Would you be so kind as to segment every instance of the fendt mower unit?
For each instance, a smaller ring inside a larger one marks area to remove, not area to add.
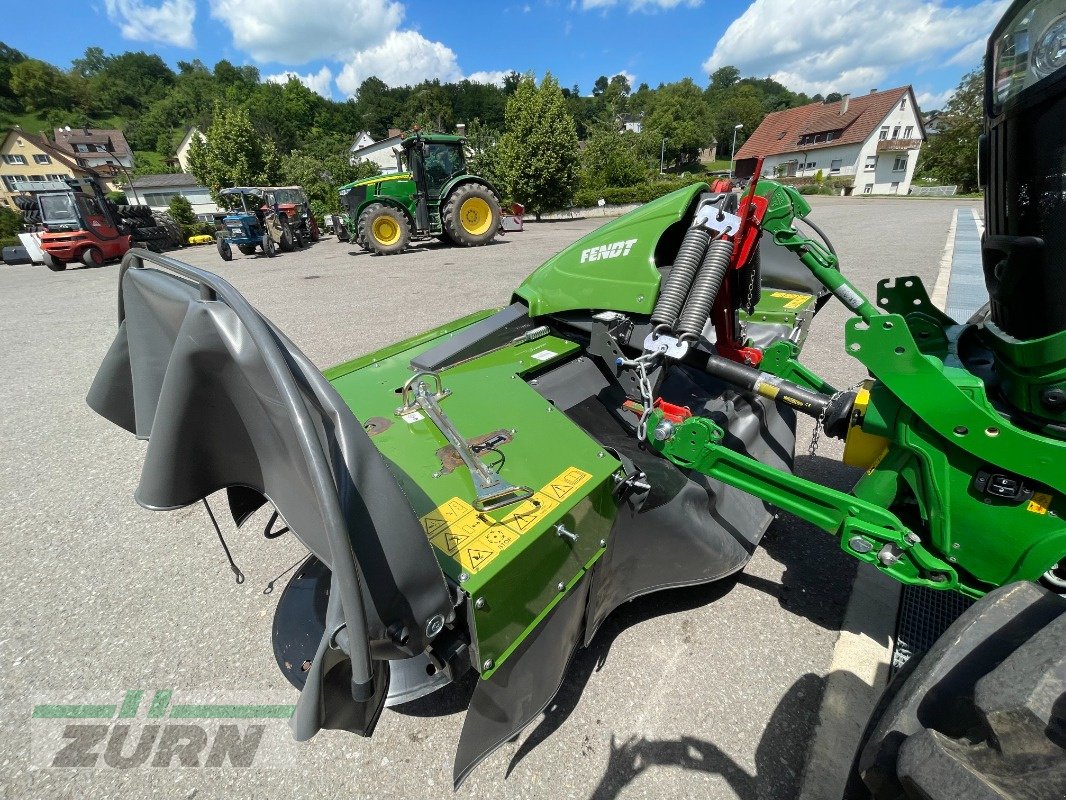
[[[938,311],[913,275],[882,281],[870,299],[851,283],[798,191],[755,175],[743,197],[695,185],[651,202],[587,235],[532,272],[503,309],[484,311],[321,372],[224,279],[165,257],[133,250],[120,271],[120,329],[88,396],[94,410],[148,442],[136,501],[150,509],[184,508],[224,489],[237,525],[268,503],[274,510],[267,538],[288,528],[311,552],[279,600],[272,643],[279,666],[301,693],[291,725],[300,740],[328,727],[370,736],[385,705],[413,700],[473,671],[478,674],[454,760],[456,784],[500,744],[512,738],[553,700],[571,656],[620,604],[648,592],[718,580],[744,568],[777,508],[808,520],[838,539],[844,552],[903,583],[980,598],[889,696],[862,741],[852,792],[887,797],[1063,797],[1065,603],[1060,596],[1066,550],[1066,297],[1066,191],[1066,2],[1015,3],[991,37],[988,60],[988,120],[981,162],[988,184],[983,252],[992,304],[988,315],[962,324]],[[857,388],[833,387],[798,361],[817,310],[835,298],[852,312],[841,345],[869,374]],[[821,435],[845,439],[845,460],[865,470],[850,494],[822,486],[792,473],[796,414],[812,416]]]
[[[498,235],[501,224],[500,193],[488,180],[468,173],[464,150],[465,138],[444,134],[425,134],[417,131],[400,142],[400,160],[407,171],[355,181],[339,189],[341,201],[346,210],[346,226],[361,246],[381,256],[402,253],[414,239],[436,237],[456,245],[469,247],[487,244]]]

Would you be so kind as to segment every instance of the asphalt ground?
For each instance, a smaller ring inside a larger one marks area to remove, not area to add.
[[[0,797],[430,797],[451,795],[451,766],[470,686],[453,687],[409,706],[386,710],[372,740],[329,731],[300,746],[290,742],[283,721],[270,720],[256,766],[245,769],[188,766],[113,768],[94,756],[95,768],[53,768],[56,731],[32,716],[35,703],[120,702],[127,691],[169,689],[189,702],[293,703],[296,695],[275,665],[269,640],[277,592],[263,594],[268,583],[304,553],[293,536],[266,542],[260,535],[265,512],[240,532],[220,513],[222,528],[248,581],[237,586],[201,506],[168,513],[144,511],[133,502],[144,446],[88,410],[83,398],[116,329],[117,265],[53,274],[41,266],[0,266],[0,509],[7,554],[0,607]],[[789,798],[797,794],[833,650],[856,569],[829,536],[783,514],[743,574],[709,586],[658,593],[621,607],[572,663],[562,691],[543,717],[481,765],[458,793],[459,798]],[[591,218],[539,223],[474,251],[425,244],[401,256],[376,258],[330,237],[298,253],[220,261],[213,247],[189,248],[173,255],[223,275],[323,368],[482,308],[507,303],[512,289],[539,263],[605,220]],[[845,270],[863,291],[873,294],[878,277],[916,273],[932,288],[952,211],[960,202],[815,198],[814,218],[834,240]],[[841,388],[862,378],[862,367],[843,353],[844,308],[831,302],[816,320],[803,361]],[[839,464],[840,444],[823,439],[815,457],[806,454],[813,424],[802,420],[797,445],[799,474],[846,489],[856,474]],[[147,700],[132,721],[143,728]],[[123,752],[135,754],[132,732]]]

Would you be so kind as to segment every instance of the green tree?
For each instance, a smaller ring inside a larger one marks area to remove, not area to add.
[[[681,81],[664,85],[655,92],[644,120],[644,127],[653,132],[661,139],[666,137],[665,156],[668,160],[679,164],[698,160],[699,150],[710,145],[714,138],[714,120],[703,93],[689,77]]]
[[[958,185],[960,192],[975,192],[979,186],[976,167],[978,140],[983,125],[983,72],[979,69],[964,75],[938,120],[941,132],[931,137],[921,149],[916,170],[920,176],[928,176],[944,183]]]
[[[576,186],[577,137],[575,125],[557,81],[547,72],[538,89],[532,76],[524,76],[508,103],[506,114],[507,129],[500,143],[502,168],[511,197],[526,206],[538,220],[543,211],[566,207],[571,203]]]
[[[354,166],[349,163],[348,151],[351,141],[347,135],[330,133],[315,130],[304,148],[294,150],[281,160],[281,180],[287,185],[298,185],[303,187],[314,209],[316,217],[341,210],[338,188],[348,183],[378,174],[378,167],[371,162],[362,162]]]
[[[104,71],[108,64],[110,59],[106,56],[102,48],[97,46],[91,46],[86,49],[83,57],[72,60],[72,73],[86,79],[89,79]]]
[[[16,111],[20,109],[21,105],[17,95],[11,87],[11,69],[20,62],[27,60],[27,56],[20,51],[0,42],[0,110]]]
[[[69,77],[53,65],[37,59],[27,59],[14,64],[11,68],[10,88],[27,110],[40,112],[70,106],[74,96],[74,88]]]
[[[480,119],[474,117],[468,125],[467,134],[468,169],[471,173],[483,177],[503,192],[507,186],[502,169],[502,157],[500,149],[501,134],[499,130],[482,123]]]
[[[177,224],[184,226],[189,226],[194,225],[197,221],[190,202],[187,198],[182,195],[176,195],[170,199],[168,206],[170,215]]]
[[[190,169],[202,185],[208,187],[217,201],[219,191],[227,187],[247,185],[273,185],[279,173],[279,159],[272,141],[266,140],[255,131],[245,109],[238,107],[228,107],[216,102],[212,123],[205,133],[206,141],[194,138],[190,151]]]
[[[638,137],[628,133],[620,133],[609,129],[597,132],[588,140],[580,158],[582,186],[586,188],[617,187],[628,187],[640,183],[648,174],[648,164],[638,150]]]
[[[22,214],[5,206],[0,206],[0,239],[5,239],[13,237],[21,230],[22,222]]]
[[[175,74],[160,56],[143,52],[127,52],[108,58],[105,65],[91,80],[91,86],[102,110],[131,115],[137,114],[153,102],[163,98],[174,84]]]

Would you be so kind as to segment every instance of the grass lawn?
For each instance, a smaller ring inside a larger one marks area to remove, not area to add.
[[[46,132],[51,134],[53,127],[48,120],[40,117],[34,112],[27,112],[19,114],[14,114],[7,112],[0,112],[0,129],[5,129],[17,125],[27,132],[35,134]],[[99,128],[113,128],[122,129],[126,123],[122,117],[112,116],[106,118],[91,120],[90,127]]]

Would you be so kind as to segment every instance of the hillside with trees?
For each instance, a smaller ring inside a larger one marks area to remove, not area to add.
[[[319,213],[336,208],[336,187],[368,172],[348,165],[348,147],[361,130],[380,140],[390,128],[452,131],[457,122],[467,123],[475,168],[499,184],[509,198],[526,202],[534,211],[605,197],[609,202],[643,201],[672,187],[670,176],[660,176],[660,158],[666,173],[697,173],[710,168],[698,156],[718,139],[720,157],[728,158],[734,124],[743,123],[738,147],[767,113],[820,99],[791,91],[769,78],[742,77],[733,66],[717,69],[705,86],[689,77],[653,88],[644,82],[634,90],[624,76],[600,76],[586,95],[579,86],[560,87],[549,74],[538,86],[531,76],[509,73],[500,86],[470,82],[425,81],[413,86],[389,86],[374,76],[363,81],[354,97],[340,102],[324,98],[293,78],[284,84],[264,81],[256,67],[222,60],[210,67],[198,60],[179,61],[175,70],[157,55],[144,52],[110,54],[91,46],[67,68],[40,61],[0,42],[0,126],[17,124],[34,133],[64,126],[121,128],[135,153],[137,175],[168,171],[166,163],[191,125],[208,133],[208,146],[195,149],[193,172],[212,190],[229,183],[298,183],[307,187]],[[641,120],[641,133],[620,132],[622,120]]]

